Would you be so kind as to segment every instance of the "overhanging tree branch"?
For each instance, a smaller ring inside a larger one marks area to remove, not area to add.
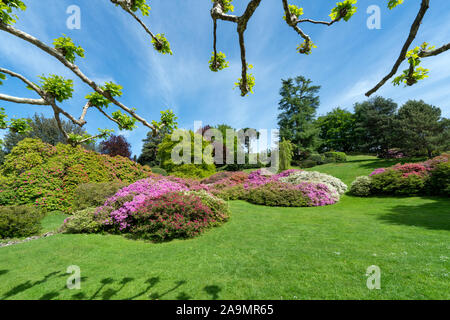
[[[396,74],[402,62],[406,59],[406,55],[412,43],[416,37],[421,24],[424,17],[429,7],[430,0],[422,0],[421,4],[420,9],[412,25],[407,39],[402,48],[399,56],[394,64],[394,65],[390,72],[373,88],[366,93],[367,98],[377,91],[390,79]]]

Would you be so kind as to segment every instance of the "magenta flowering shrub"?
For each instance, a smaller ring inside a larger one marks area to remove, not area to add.
[[[370,175],[369,173],[369,176],[373,176],[379,174],[380,174],[386,171],[386,169],[384,168],[377,168],[379,169],[375,169]]]
[[[121,189],[113,196],[107,199],[104,205],[98,208],[96,215],[102,218],[105,225],[111,225],[115,226],[120,230],[124,230],[129,226],[127,222],[129,216],[133,215],[147,200],[157,198],[165,194],[178,191],[188,191],[189,189],[184,185],[180,183],[171,181],[164,178],[160,179],[152,177],[153,178],[142,179],[126,187]]]
[[[145,201],[134,214],[129,216],[126,222],[129,227],[127,230],[133,237],[155,241],[165,241],[177,238],[190,238],[198,235],[203,231],[209,228],[217,226],[228,220],[227,213],[219,210],[213,210],[202,201],[201,197],[194,194],[180,192],[164,194],[158,198],[150,198]]]

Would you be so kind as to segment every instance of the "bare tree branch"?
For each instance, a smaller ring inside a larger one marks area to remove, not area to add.
[[[47,106],[49,105],[48,102],[43,99],[39,99],[23,98],[11,96],[3,94],[0,93],[0,100],[16,103],[22,104],[37,105],[43,106]]]

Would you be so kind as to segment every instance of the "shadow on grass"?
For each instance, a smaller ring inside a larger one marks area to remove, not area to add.
[[[1,299],[0,300],[5,300],[13,296],[29,289],[35,286],[42,284],[46,282],[50,279],[56,277],[61,277],[61,273],[60,271],[56,271],[50,273],[46,275],[40,280],[32,282],[33,281],[27,281],[20,284],[11,289],[3,295]],[[54,296],[54,294],[52,291],[52,296]]]
[[[391,208],[389,213],[379,216],[379,219],[392,224],[414,226],[434,230],[450,230],[450,198],[427,197],[422,198],[433,200],[433,202],[420,205],[400,205]]]
[[[405,158],[401,159],[387,159],[365,160],[350,160],[346,162],[349,163],[354,163],[367,162],[360,165],[361,168],[370,169],[385,168],[393,166],[399,163],[402,164],[406,163],[410,163],[421,162],[426,160],[426,158]]]
[[[114,300],[123,289],[134,282],[136,282],[134,278],[127,277],[117,280],[110,277],[102,278],[93,294],[87,295],[84,291],[79,291],[73,294],[69,299],[76,300]],[[161,282],[160,277],[153,277],[148,279],[144,282],[146,285],[144,289],[131,296],[119,299],[124,300],[143,299],[158,300],[164,298],[168,295],[174,293],[181,288],[186,282],[185,280],[175,281],[173,285],[163,291],[159,291],[155,290],[157,286]],[[67,274],[59,271],[55,271],[44,276],[41,280],[35,281],[26,281],[16,286],[1,296],[0,300],[11,299],[16,295],[37,286],[45,284],[48,281],[55,278],[63,278],[68,276]],[[65,284],[64,278],[64,285],[58,290],[54,290],[43,293],[39,300],[47,300],[58,299],[65,290],[68,290]],[[214,300],[218,299],[218,294],[222,289],[216,285],[212,285],[203,288],[211,297]],[[188,300],[193,298],[185,292],[180,291],[176,296],[176,300]],[[5,274],[9,270],[0,270],[0,274]],[[81,277],[82,286],[87,277]]]

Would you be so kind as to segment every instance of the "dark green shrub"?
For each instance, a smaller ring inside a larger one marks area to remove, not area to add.
[[[220,198],[227,201],[232,200],[245,200],[246,198],[247,190],[242,186],[244,185],[235,185],[233,186],[226,186],[222,188],[213,189],[212,188],[211,193]]]
[[[431,172],[430,178],[428,182],[428,193],[436,195],[443,195],[450,196],[450,162],[443,162],[436,165]]]
[[[307,159],[299,162],[299,166],[302,168],[311,168],[319,164],[315,161],[310,159]]]
[[[332,162],[343,163],[341,162],[346,162],[347,160],[346,154],[343,152],[327,152],[323,155],[326,155],[324,156],[330,160],[328,161],[332,160]]]
[[[96,221],[95,216],[96,208],[90,208],[82,210],[76,212],[71,216],[65,219],[63,226],[61,228],[61,232],[74,234],[83,233],[95,233],[101,230],[102,224],[98,221]]]
[[[315,162],[319,165],[324,164],[325,156],[324,156],[320,154],[311,154],[307,160],[311,160]]]
[[[390,169],[382,173],[371,176],[372,184],[371,192],[375,194],[400,195],[416,195],[422,193],[426,184],[427,176],[421,176],[413,174],[405,176],[402,172]]]
[[[99,183],[88,183],[82,184],[77,187],[74,192],[73,203],[73,210],[76,211],[83,210],[88,208],[101,206],[105,203],[106,199],[112,196],[120,189],[126,186],[128,183],[118,182],[103,182]]]
[[[168,175],[167,171],[159,167],[152,167],[151,169],[152,173],[157,174],[164,176],[168,176]]]
[[[31,236],[36,234],[40,232],[41,226],[40,221],[43,217],[43,214],[35,208],[28,206],[8,206],[4,207],[0,207],[0,238],[9,238],[26,237]]]

